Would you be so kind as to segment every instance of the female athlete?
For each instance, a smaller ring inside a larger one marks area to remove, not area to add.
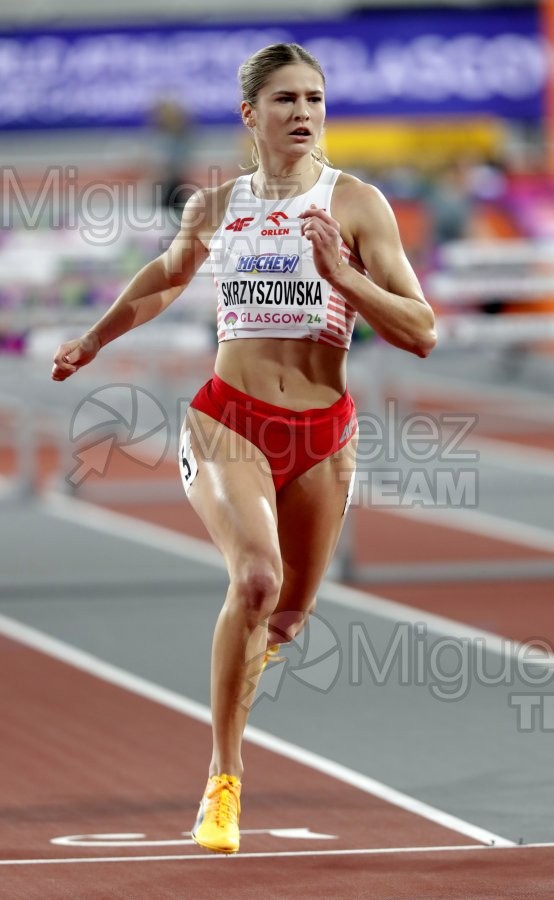
[[[180,231],[167,251],[144,267],[94,327],[80,338],[63,344],[55,354],[52,378],[60,382],[91,361],[105,344],[160,314],[178,297],[205,259],[210,259],[217,291],[218,350],[213,378],[198,393],[187,410],[179,451],[181,474],[187,496],[226,560],[230,583],[213,638],[211,676],[213,751],[208,781],[192,834],[199,845],[230,854],[238,851],[243,732],[259,675],[280,644],[295,638],[314,608],[317,591],[341,532],[355,466],[356,412],[346,386],[346,358],[355,318],[358,312],[385,341],[425,358],[435,345],[434,317],[402,248],[394,215],[379,190],[327,165],[317,145],[325,120],[325,79],[318,60],[297,44],[276,44],[257,52],[240,67],[242,120],[254,140],[255,171],[215,188],[196,191],[185,207]]]

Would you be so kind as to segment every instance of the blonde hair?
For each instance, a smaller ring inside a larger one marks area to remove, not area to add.
[[[274,72],[283,67],[292,64],[303,63],[311,67],[320,75],[325,87],[325,76],[322,68],[317,58],[299,44],[293,43],[281,43],[267,46],[258,51],[251,56],[239,67],[238,76],[242,92],[242,99],[254,106],[259,92]],[[328,160],[320,147],[316,146],[311,154],[313,158],[322,163],[328,164]],[[256,168],[259,164],[259,156],[255,143],[252,152],[252,165]]]

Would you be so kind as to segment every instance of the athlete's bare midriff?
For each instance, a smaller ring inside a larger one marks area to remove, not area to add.
[[[263,338],[249,338],[223,342],[219,346],[214,370],[222,380],[253,397],[271,404],[295,410],[314,408],[324,408],[333,404],[346,390],[346,350],[318,344],[308,340]]]

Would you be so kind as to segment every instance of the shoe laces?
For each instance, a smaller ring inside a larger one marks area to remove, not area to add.
[[[206,817],[212,819],[219,825],[236,824],[240,810],[240,781],[232,782],[225,776],[213,776],[210,780],[206,793],[207,800]]]

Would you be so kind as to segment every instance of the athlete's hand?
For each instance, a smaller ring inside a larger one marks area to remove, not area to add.
[[[59,346],[55,354],[51,376],[53,380],[60,381],[64,380],[94,359],[100,348],[100,341],[96,332],[90,332],[77,339],[71,340]]]
[[[320,276],[327,280],[331,279],[341,264],[340,248],[341,242],[339,223],[335,220],[324,210],[312,204],[309,209],[298,216],[302,221],[301,233],[312,243],[314,264]]]

